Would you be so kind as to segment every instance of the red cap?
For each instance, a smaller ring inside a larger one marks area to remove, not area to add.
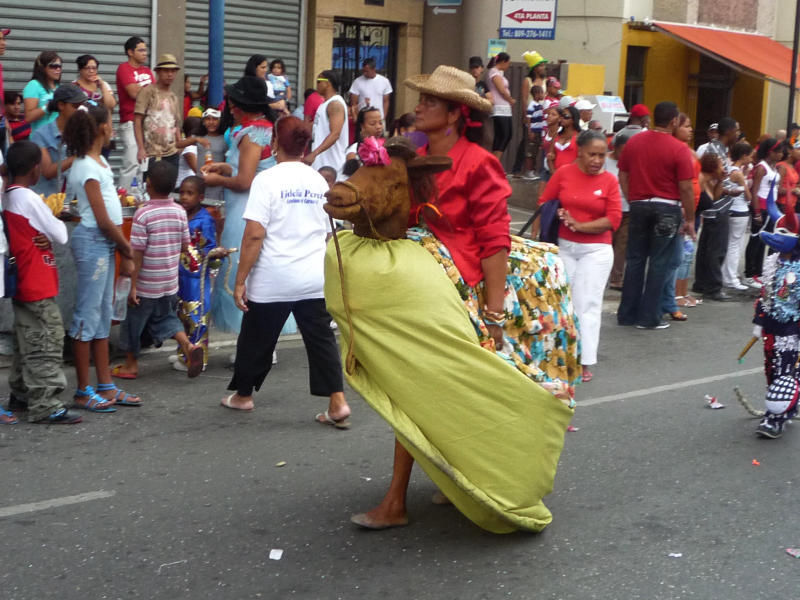
[[[631,108],[630,115],[634,117],[640,117],[649,116],[650,112],[647,106],[643,104],[636,104]]]
[[[555,89],[559,89],[561,88],[561,84],[559,80],[555,77],[552,77],[552,76],[547,78],[546,82],[546,86],[549,87],[554,87]]]

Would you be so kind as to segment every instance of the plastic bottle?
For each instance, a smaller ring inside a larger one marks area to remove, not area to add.
[[[213,155],[210,149],[206,149],[205,152],[205,165],[211,164],[211,163],[215,161],[213,159]]]
[[[140,205],[143,200],[142,194],[136,176],[131,180],[130,193],[134,198],[136,206]]]
[[[128,298],[131,288],[131,278],[127,276],[119,276],[115,284],[113,308],[112,313],[112,320],[118,321],[120,322],[125,320],[127,314]]]

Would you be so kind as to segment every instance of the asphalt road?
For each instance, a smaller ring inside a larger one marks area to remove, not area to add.
[[[70,427],[0,426],[0,598],[11,600],[167,598],[440,599],[713,599],[794,598],[800,589],[800,562],[784,551],[800,545],[797,454],[800,449],[800,432],[791,426],[783,439],[768,442],[753,435],[757,422],[733,401],[732,386],[739,385],[759,407],[763,391],[760,348],[755,347],[741,366],[735,356],[750,334],[751,303],[706,304],[689,310],[690,320],[659,332],[616,327],[612,313],[605,313],[595,380],[579,387],[574,433],[568,433],[554,491],[546,500],[555,520],[542,534],[493,535],[479,530],[452,508],[430,503],[434,485],[416,469],[409,490],[410,527],[383,532],[363,532],[350,524],[349,515],[376,505],[390,480],[393,438],[389,427],[351,390],[353,429],[341,432],[312,422],[326,402],[308,395],[306,354],[298,342],[285,342],[252,414],[236,413],[218,406],[229,378],[227,348],[214,351],[209,370],[194,381],[170,369],[165,354],[150,354],[142,361],[142,377],[126,387],[145,398],[143,408],[121,408],[114,415],[86,414],[83,424]],[[716,395],[728,408],[714,412],[704,407],[704,394]],[[269,559],[274,549],[283,550],[280,560]],[[614,295],[608,295],[606,307],[613,311]]]

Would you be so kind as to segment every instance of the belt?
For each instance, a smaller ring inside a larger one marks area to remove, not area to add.
[[[681,200],[670,199],[658,197],[650,197],[652,198],[647,198],[633,201],[636,202],[649,202],[662,203],[677,206],[681,204]]]

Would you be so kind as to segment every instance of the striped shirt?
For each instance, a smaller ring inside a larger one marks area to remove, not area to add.
[[[534,101],[530,101],[528,105],[526,113],[530,124],[530,130],[534,132],[538,131],[540,132],[544,130],[546,125],[544,120],[543,109],[543,104]]]
[[[133,250],[143,252],[142,264],[137,277],[136,288],[137,295],[144,298],[156,298],[176,294],[178,290],[178,274],[179,262],[182,246],[187,246],[190,241],[186,214],[184,209],[169,198],[164,199],[152,199],[136,211],[133,220],[130,241]]]

